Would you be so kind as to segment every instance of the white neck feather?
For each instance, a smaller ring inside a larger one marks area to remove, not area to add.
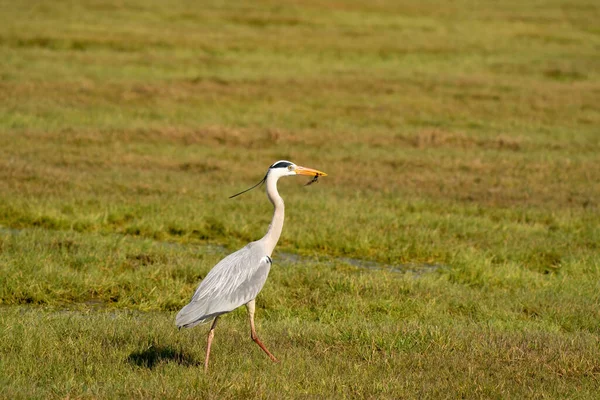
[[[266,189],[267,195],[274,207],[274,214],[271,223],[265,236],[261,239],[265,244],[267,255],[271,256],[274,249],[281,235],[284,221],[284,202],[277,190],[277,182],[280,177],[274,174],[268,174],[266,182]]]

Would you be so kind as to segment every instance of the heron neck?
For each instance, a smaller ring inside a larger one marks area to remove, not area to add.
[[[266,182],[266,189],[267,195],[274,207],[274,212],[272,220],[267,232],[262,240],[264,241],[267,255],[271,256],[272,253],[281,235],[284,221],[284,202],[277,190],[277,183],[278,177],[272,176],[268,176]]]

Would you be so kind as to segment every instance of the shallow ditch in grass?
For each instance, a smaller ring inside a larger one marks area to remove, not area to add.
[[[274,263],[280,260],[285,264],[301,263],[309,261],[316,262],[327,265],[335,265],[344,264],[353,266],[358,268],[372,270],[383,270],[395,273],[410,273],[417,277],[443,269],[448,267],[440,264],[420,263],[413,263],[391,264],[382,263],[370,260],[346,257],[336,257],[324,259],[309,257],[286,252],[275,252]]]
[[[324,258],[305,256],[287,252],[276,250],[273,259],[275,264],[281,263],[287,265],[309,262],[335,266],[334,265],[344,264],[363,269],[378,271],[386,271],[400,274],[409,273],[417,278],[425,274],[449,268],[445,265],[432,263],[409,263],[391,264],[381,263],[376,261],[347,257],[330,257]],[[167,248],[179,248],[184,249],[195,248],[199,250],[204,254],[210,254],[226,256],[234,251],[222,245],[213,244],[182,243],[170,241],[162,241],[151,239],[153,243],[159,246]],[[18,235],[27,231],[29,229],[18,229],[0,226],[0,234],[9,236],[14,235]],[[120,237],[125,237],[129,235],[117,234],[110,234]]]

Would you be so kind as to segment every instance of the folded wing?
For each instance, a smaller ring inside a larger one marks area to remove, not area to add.
[[[236,308],[247,303],[256,297],[264,285],[270,270],[271,261],[260,242],[253,242],[233,253],[222,260],[210,271],[198,287],[191,300],[177,315],[175,324],[179,327],[191,327],[208,321],[219,315],[232,311]]]

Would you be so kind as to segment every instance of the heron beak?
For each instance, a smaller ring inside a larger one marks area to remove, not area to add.
[[[315,176],[319,176],[319,177],[323,176],[327,176],[327,173],[313,169],[300,166],[297,166],[295,170],[296,174],[300,175]]]

